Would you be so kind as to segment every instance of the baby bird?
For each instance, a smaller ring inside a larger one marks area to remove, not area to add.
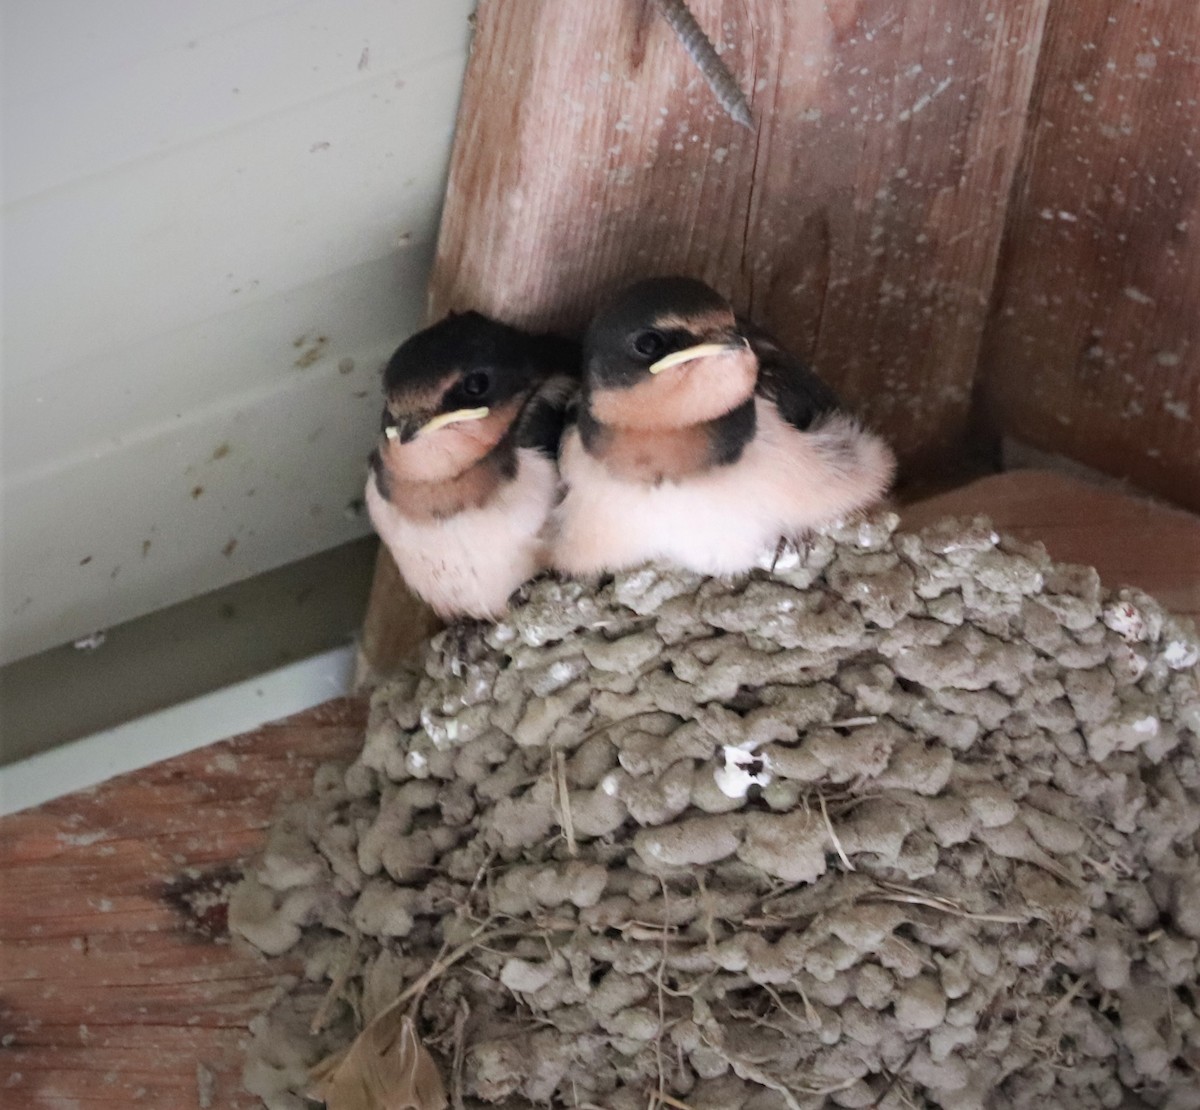
[[[446,620],[461,618],[494,619],[504,614],[511,593],[546,566],[548,553],[543,530],[557,496],[558,478],[555,460],[567,410],[576,390],[579,356],[577,345],[550,335],[533,335],[472,312],[451,315],[407,340],[392,356],[384,372],[385,403],[381,441],[372,456],[365,496],[370,518],[410,588]]]
[[[559,467],[567,491],[556,512],[552,559],[555,569],[574,575],[593,575],[660,559],[711,576],[748,571],[784,539],[869,505],[886,492],[895,466],[891,450],[841,409],[836,395],[798,359],[780,348],[765,331],[737,318],[726,300],[700,281],[676,277],[641,281],[625,289],[593,319],[584,340],[584,375],[577,425],[564,434]]]

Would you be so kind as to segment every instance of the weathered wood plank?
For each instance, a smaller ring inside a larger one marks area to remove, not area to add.
[[[363,702],[343,699],[235,739],[118,778],[97,787],[0,820],[0,1100],[14,1107],[154,1107],[166,1110],[200,1106],[199,1065],[211,1072],[212,1106],[250,1109],[259,1103],[241,1092],[241,1047],[248,1024],[268,1004],[286,964],[270,964],[228,941],[223,893],[243,862],[261,847],[264,829],[285,798],[307,795],[315,767],[324,761],[349,761],[360,748],[365,715]]]
[[[442,626],[435,613],[408,590],[387,547],[380,543],[365,616],[358,644],[355,681],[360,688],[370,686],[380,678],[394,672],[399,661],[414,657],[424,642]]]
[[[584,0],[515,4],[486,0],[479,8],[475,49],[466,77],[432,288],[432,311],[476,306],[522,322],[578,329],[601,296],[626,279],[677,270],[705,278],[816,361],[821,371],[869,413],[913,466],[937,467],[960,443],[1007,201],[1018,154],[1047,0],[1012,0],[991,10],[944,0],[905,6],[890,0],[845,0],[804,6],[780,0],[695,0],[693,7],[751,96],[756,126],[747,131],[726,118],[666,26],[640,2],[597,4]]]
[[[993,427],[1042,448],[1064,454],[1193,508],[1200,508],[1200,5],[1184,0],[1145,0],[1136,4],[1109,1],[1052,5],[1017,190],[1011,211],[997,293],[981,364],[988,418]]]
[[[464,90],[431,289],[431,314],[474,307],[520,324],[578,330],[604,294],[637,277],[678,271],[705,279],[815,362],[829,379],[895,443],[908,476],[953,471],[965,443],[973,377],[1048,0],[1010,0],[990,8],[944,0],[912,5],[889,0],[830,0],[822,5],[770,0],[692,0],[692,7],[750,96],[756,125],[746,130],[726,117],[681,47],[647,1],[540,0],[524,3],[482,0]],[[412,606],[395,597],[390,560],[382,556],[363,651],[377,668],[389,670],[386,629],[413,623]]]

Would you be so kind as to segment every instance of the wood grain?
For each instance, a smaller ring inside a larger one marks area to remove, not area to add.
[[[407,588],[397,566],[386,545],[380,543],[363,626],[359,639],[356,663],[355,683],[357,688],[369,688],[382,678],[395,672],[400,662],[415,657],[423,644],[443,626],[438,617]]]
[[[1006,236],[993,315],[986,334],[981,370],[987,419],[994,430],[1071,457],[1192,508],[1200,508],[1200,5],[1188,0],[1076,3],[1056,0],[1049,17],[1023,158]]]
[[[815,363],[825,376],[896,445],[907,478],[954,471],[964,450],[974,372],[1048,0],[1010,0],[990,8],[951,1],[839,0],[804,5],[778,0],[692,0],[693,9],[751,98],[755,125],[749,131],[728,119],[668,27],[645,0],[534,0],[518,3],[482,0],[460,110],[430,297],[431,318],[451,309],[477,308],[518,324],[578,331],[602,298],[630,279],[676,271],[705,279]],[[412,624],[412,605],[395,595],[391,561],[383,554],[369,609],[375,630]],[[376,647],[389,639],[374,632],[363,644],[369,664],[386,672],[395,661]]]
[[[225,924],[224,890],[262,843],[263,831],[284,800],[309,794],[312,772],[323,761],[349,762],[360,750],[366,710],[363,701],[339,700],[263,729],[115,779],[103,785],[0,820],[0,1104],[61,1110],[140,1107],[180,1110],[200,1105],[197,1065],[212,1073],[214,1107],[250,1108],[261,1104],[241,1091],[242,1044],[249,1021],[265,1008],[287,966],[230,944]]]
[[[947,0],[907,6],[891,0],[844,0],[801,5],[779,0],[697,0],[692,7],[751,96],[756,127],[748,131],[727,118],[667,27],[642,0],[603,4],[580,0],[514,4],[487,0],[479,6],[474,54],[468,67],[432,285],[431,312],[475,306],[520,323],[578,329],[601,298],[627,279],[676,271],[704,278],[817,362],[818,368],[888,434],[912,469],[938,467],[960,442],[1008,196],[1018,157],[1047,0],[1011,0],[992,11]]]

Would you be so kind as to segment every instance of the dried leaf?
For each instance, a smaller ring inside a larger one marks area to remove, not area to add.
[[[351,1045],[315,1066],[310,1074],[314,1084],[310,1097],[324,1101],[329,1110],[445,1110],[447,1097],[436,1063],[419,1040],[413,1021],[397,1007],[382,1012],[366,1026]]]

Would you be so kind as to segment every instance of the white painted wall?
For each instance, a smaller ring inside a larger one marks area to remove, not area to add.
[[[3,341],[0,595],[3,663],[336,545],[369,530],[347,507],[358,497],[380,407],[378,369],[392,348],[420,323],[469,34],[468,0],[3,0]]]

